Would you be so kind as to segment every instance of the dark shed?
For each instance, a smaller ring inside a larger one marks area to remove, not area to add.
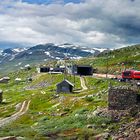
[[[74,85],[70,82],[67,80],[63,80],[63,81],[59,83],[55,86],[57,86],[57,93],[61,93],[62,92],[67,93],[71,93],[73,89]]]
[[[93,70],[92,66],[88,65],[75,65],[74,68],[74,73],[80,75],[92,75],[93,74]]]
[[[49,72],[50,71],[50,67],[40,67],[40,72]]]

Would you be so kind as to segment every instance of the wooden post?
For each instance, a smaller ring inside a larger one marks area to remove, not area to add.
[[[0,90],[0,102],[1,104],[3,99],[2,96],[3,92],[4,91]]]

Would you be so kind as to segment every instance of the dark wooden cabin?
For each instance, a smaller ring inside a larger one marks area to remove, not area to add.
[[[40,72],[42,73],[49,72],[50,71],[50,67],[40,67]]]
[[[66,93],[71,93],[73,90],[74,85],[69,81],[67,80],[63,80],[63,81],[59,83],[55,86],[57,86],[57,93],[63,93],[61,92]]]
[[[76,65],[72,68],[74,69],[73,72],[74,74],[81,75],[86,75],[84,76],[88,75],[92,75],[93,74],[93,70],[92,66],[88,65]]]

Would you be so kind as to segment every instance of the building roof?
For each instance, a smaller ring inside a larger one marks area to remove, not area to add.
[[[58,85],[64,82],[65,82],[74,87],[74,84],[73,84],[69,81],[66,79],[61,82],[56,85]]]
[[[41,66],[38,68],[51,68],[48,66]]]
[[[91,67],[93,66],[87,65],[77,65],[77,67]]]
[[[62,74],[62,72],[58,72],[50,71],[49,74]]]

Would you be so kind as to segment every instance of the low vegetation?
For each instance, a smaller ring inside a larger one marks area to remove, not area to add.
[[[8,74],[11,80],[8,84],[0,84],[0,89],[2,89],[4,93],[3,96],[3,102],[0,106],[0,119],[10,116],[19,110],[21,103],[26,100],[31,100],[29,108],[27,112],[15,121],[0,128],[0,137],[6,136],[13,135],[17,137],[22,137],[28,140],[39,139],[43,140],[44,139],[88,139],[88,138],[95,139],[96,136],[109,131],[110,130],[114,131],[118,131],[121,124],[132,121],[133,118],[123,118],[119,123],[113,122],[111,118],[98,115],[96,115],[98,109],[101,108],[102,109],[107,108],[108,102],[108,89],[109,85],[118,86],[127,85],[126,83],[120,82],[116,80],[99,78],[95,78],[91,76],[84,77],[84,80],[89,90],[80,90],[82,89],[79,76],[66,75],[65,78],[75,84],[74,91],[72,94],[56,94],[56,84],[60,82],[64,79],[64,75],[58,74],[59,75],[47,74],[38,74],[33,67],[30,71],[22,70]],[[87,64],[91,64],[93,67],[98,68],[98,72],[106,72],[106,54],[102,54],[97,58],[90,58],[82,59],[76,63]],[[118,56],[126,49],[121,49],[123,50],[110,52],[108,61],[109,67],[113,68],[108,71],[113,74],[117,70],[120,64],[126,60],[126,56],[120,57]],[[23,79],[19,82],[15,82],[16,77]],[[125,63],[127,68],[128,67],[132,66],[132,63]],[[138,60],[137,56],[133,55],[134,59],[132,60]],[[137,52],[139,47],[136,46],[135,54]],[[139,63],[136,61],[137,68],[139,69]],[[31,82],[27,80],[32,77],[33,81]],[[128,62],[129,58],[128,59],[124,62]],[[112,139],[109,136],[108,139]]]

